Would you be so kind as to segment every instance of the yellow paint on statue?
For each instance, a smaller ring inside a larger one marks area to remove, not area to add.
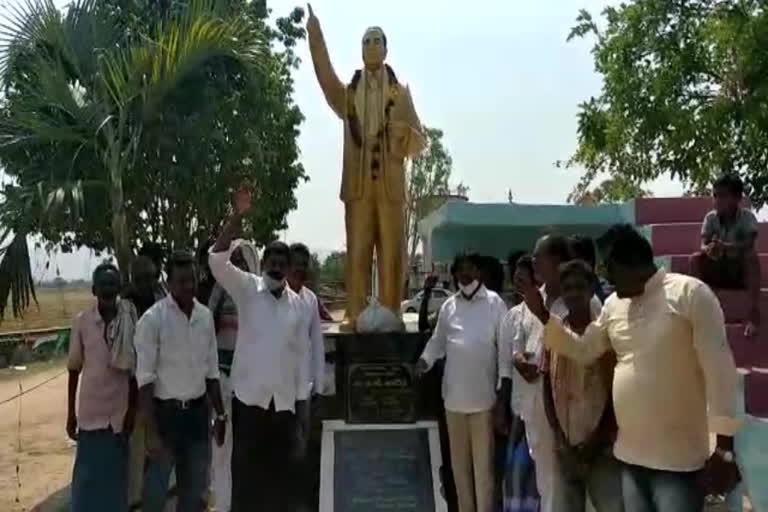
[[[344,203],[347,246],[346,283],[348,298],[345,327],[351,327],[364,307],[371,285],[371,272],[374,248],[376,250],[379,281],[379,302],[398,314],[404,286],[405,204],[405,161],[424,150],[425,142],[409,89],[400,84],[391,68],[384,63],[387,53],[386,38],[380,27],[370,27],[364,34],[362,44],[364,69],[356,71],[350,83],[346,85],[339,80],[331,63],[320,25],[310,6],[307,27],[310,49],[317,78],[329,105],[344,124],[344,139],[341,199]]]

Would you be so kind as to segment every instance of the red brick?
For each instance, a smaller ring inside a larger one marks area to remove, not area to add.
[[[768,369],[768,332],[765,330],[759,331],[757,336],[748,338],[744,335],[744,324],[730,324],[726,326],[728,339],[737,367],[751,370],[755,368],[764,368]]]
[[[747,369],[751,369],[753,365],[752,354],[752,347],[750,341],[744,335],[744,326],[741,324],[731,324],[726,326],[728,339],[737,367]]]
[[[713,209],[713,202],[711,197],[667,197],[665,198],[641,198],[635,200],[635,221],[637,225],[680,223],[700,223],[706,214]],[[745,199],[744,205],[750,208],[750,202]]]
[[[635,222],[639,225],[685,222],[700,222],[713,207],[712,197],[674,197],[672,198],[641,198],[635,200]]]
[[[688,274],[690,270],[690,254],[675,254],[677,255],[666,256],[670,258],[670,270],[673,272]],[[761,288],[768,288],[768,253],[764,253],[759,255],[759,258],[762,270],[761,277]]]
[[[725,316],[727,323],[743,323],[748,319],[749,313],[749,302],[747,292],[743,290],[715,290],[720,300]],[[768,291],[764,290],[761,292],[760,305],[761,318],[768,322]]]

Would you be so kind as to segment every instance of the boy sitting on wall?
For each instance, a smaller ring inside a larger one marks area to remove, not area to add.
[[[741,206],[744,190],[743,183],[738,176],[726,174],[717,179],[713,185],[714,209],[705,216],[701,231],[702,249],[691,257],[691,273],[712,287],[720,289],[746,289],[749,293],[750,314],[745,330],[745,336],[755,336],[760,320],[759,300],[761,277],[760,265],[756,250],[756,243],[758,222],[754,214]]]

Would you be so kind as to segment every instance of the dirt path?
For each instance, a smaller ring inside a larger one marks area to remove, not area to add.
[[[27,372],[0,370],[0,511],[18,512],[35,510],[39,512],[52,512],[52,509],[34,506],[67,486],[70,480],[74,448],[65,435],[66,407],[66,375],[64,362],[36,366]],[[49,379],[53,379],[18,399],[5,403],[1,402],[19,393],[19,382],[23,389],[29,389]]]

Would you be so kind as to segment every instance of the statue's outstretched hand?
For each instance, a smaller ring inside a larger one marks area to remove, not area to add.
[[[315,30],[319,28],[319,19],[315,16],[314,12],[310,3],[308,3],[307,6],[308,13],[307,24],[307,30]]]

